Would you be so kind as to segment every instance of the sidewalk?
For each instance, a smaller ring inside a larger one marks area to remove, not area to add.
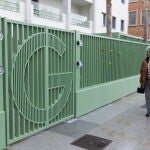
[[[73,142],[86,134],[91,135],[102,138],[111,140],[112,142],[103,149],[108,150],[150,150],[150,118],[145,117],[146,112],[144,95],[135,93],[133,94],[123,98],[115,102],[105,106],[76,119],[73,119],[69,121],[58,125],[26,139],[16,144],[10,146],[7,150],[84,150],[85,148],[78,147],[71,144]],[[101,150],[100,145],[97,145],[97,148],[89,150]],[[94,143],[89,143],[92,144]]]

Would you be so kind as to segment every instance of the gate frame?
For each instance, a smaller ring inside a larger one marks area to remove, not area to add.
[[[72,105],[73,109],[73,114],[64,118],[60,121],[52,123],[50,127],[48,120],[46,123],[46,126],[43,128],[39,130],[34,131],[31,133],[26,134],[17,138],[11,139],[10,134],[10,129],[9,131],[10,126],[14,127],[9,122],[10,111],[9,106],[10,106],[9,97],[11,97],[11,95],[9,95],[10,90],[9,83],[9,75],[10,69],[9,71],[8,56],[8,46],[7,44],[8,40],[7,35],[9,32],[8,28],[7,27],[7,23],[12,23],[10,24],[16,23],[20,23],[26,25],[38,26],[39,27],[44,28],[44,32],[46,33],[46,38],[47,38],[49,29],[56,29],[44,26],[33,24],[25,23],[8,19],[6,18],[0,18],[0,31],[2,31],[4,36],[3,40],[2,41],[0,40],[0,67],[1,65],[1,59],[2,61],[4,67],[5,65],[5,71],[2,78],[2,82],[3,84],[1,84],[1,74],[0,77],[0,88],[2,86],[3,91],[3,95],[0,95],[0,123],[2,122],[3,124],[0,129],[0,134],[3,139],[1,140],[0,138],[0,150],[7,148],[7,146],[20,140],[28,137],[46,129],[53,126],[57,124],[68,120],[75,117],[75,93],[75,71],[76,63],[74,63],[75,59],[76,49],[75,50],[76,46],[74,42],[73,47],[73,54],[72,75],[72,87],[73,97],[72,95],[73,101]],[[46,45],[44,55],[46,59],[45,64],[47,67],[48,63],[48,54],[47,56],[48,51],[48,47]],[[73,38],[76,39],[75,32],[76,31],[69,31],[70,34],[74,34]],[[45,81],[46,85],[47,88],[48,86],[48,78],[46,78],[47,80]],[[49,97],[47,93],[47,91],[45,91],[46,96]],[[48,110],[47,113],[46,117],[48,117]],[[59,30],[57,29],[59,31],[66,31],[64,30]],[[1,115],[1,114],[1,109],[3,114]],[[47,40],[45,41],[47,44]],[[1,57],[3,58],[2,60]],[[1,116],[2,116],[2,120],[1,117]],[[2,98],[2,102],[1,100]],[[1,132],[2,130],[2,134]]]
[[[7,148],[6,147],[6,125],[5,127],[6,123],[5,112],[4,106],[5,106],[4,98],[5,100],[4,94],[5,96],[4,91],[5,91],[4,88],[4,83],[3,83],[4,81],[5,73],[1,73],[3,74],[0,74],[0,90],[1,88],[0,93],[0,121],[1,125],[0,130],[0,150],[3,149]],[[1,37],[2,39],[0,41],[0,66],[4,67],[4,61],[3,57],[4,59],[3,55],[4,57],[2,50],[3,49],[2,45],[3,39],[4,37]],[[2,34],[2,36],[5,34],[2,31],[2,19],[0,19],[0,31]]]

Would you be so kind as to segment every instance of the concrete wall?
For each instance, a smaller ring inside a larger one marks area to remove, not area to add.
[[[134,76],[110,82],[109,82],[95,86],[90,87],[82,89],[78,91],[76,91],[76,117],[83,115],[87,113],[105,105],[111,103],[116,100],[123,97],[136,91],[136,90],[139,85],[139,75],[135,76]]]

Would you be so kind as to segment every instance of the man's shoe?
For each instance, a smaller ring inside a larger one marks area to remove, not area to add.
[[[147,112],[146,117],[150,117],[150,114],[148,113]]]

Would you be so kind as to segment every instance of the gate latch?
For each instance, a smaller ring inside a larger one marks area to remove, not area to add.
[[[78,46],[83,46],[83,42],[80,40],[78,40],[77,43]]]
[[[83,65],[81,61],[79,60],[76,62],[78,67],[83,67]]]

